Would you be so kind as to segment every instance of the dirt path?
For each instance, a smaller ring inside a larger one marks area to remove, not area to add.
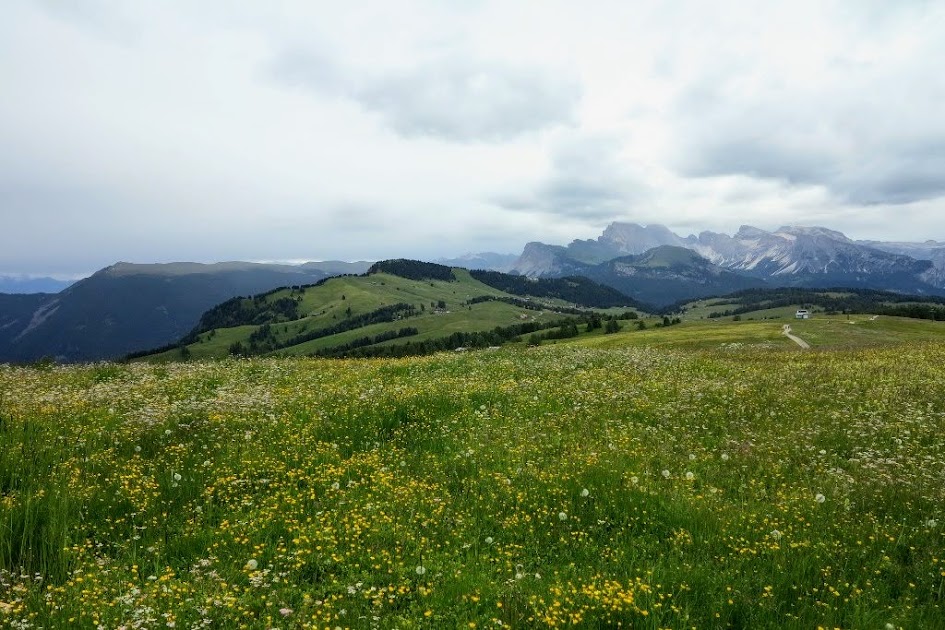
[[[802,339],[792,334],[791,330],[791,326],[788,324],[784,324],[782,332],[786,337],[793,341],[797,344],[803,349],[809,349],[810,345]]]

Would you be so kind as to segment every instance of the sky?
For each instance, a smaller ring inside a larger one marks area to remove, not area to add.
[[[612,221],[665,224],[682,235],[708,230],[732,233],[743,223],[771,230],[783,225],[822,225],[861,239],[945,241],[945,3],[912,1],[669,2],[621,1],[256,2],[161,0],[6,0],[0,12],[0,274],[82,275],[120,260],[132,262],[432,258],[482,251],[518,253],[528,240],[564,244],[576,238],[594,238]]]

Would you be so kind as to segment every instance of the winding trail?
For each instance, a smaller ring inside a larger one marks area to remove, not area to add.
[[[791,327],[788,323],[783,325],[782,333],[788,338],[793,341],[803,349],[810,349],[810,345],[805,341],[797,336],[792,334]]]

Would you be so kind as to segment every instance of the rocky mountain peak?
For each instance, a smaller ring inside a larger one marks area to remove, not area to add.
[[[777,235],[786,234],[793,236],[823,237],[842,242],[851,243],[852,241],[841,232],[818,226],[807,227],[803,226],[782,226],[776,232]]]
[[[680,245],[683,240],[665,226],[660,224],[650,224],[646,226],[634,223],[613,222],[609,225],[598,239],[599,242],[615,247],[623,254],[638,254],[661,245]]]

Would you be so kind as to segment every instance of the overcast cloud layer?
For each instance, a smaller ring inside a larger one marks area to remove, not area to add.
[[[559,243],[596,236],[610,221],[659,222],[684,234],[705,229],[732,232],[744,223],[770,229],[784,224],[825,225],[857,238],[945,241],[945,2],[843,2],[502,2],[254,3],[236,10],[231,2],[8,0],[0,9],[0,273],[73,274],[92,271],[116,261],[365,259],[450,256],[472,251],[518,252],[530,239]]]

